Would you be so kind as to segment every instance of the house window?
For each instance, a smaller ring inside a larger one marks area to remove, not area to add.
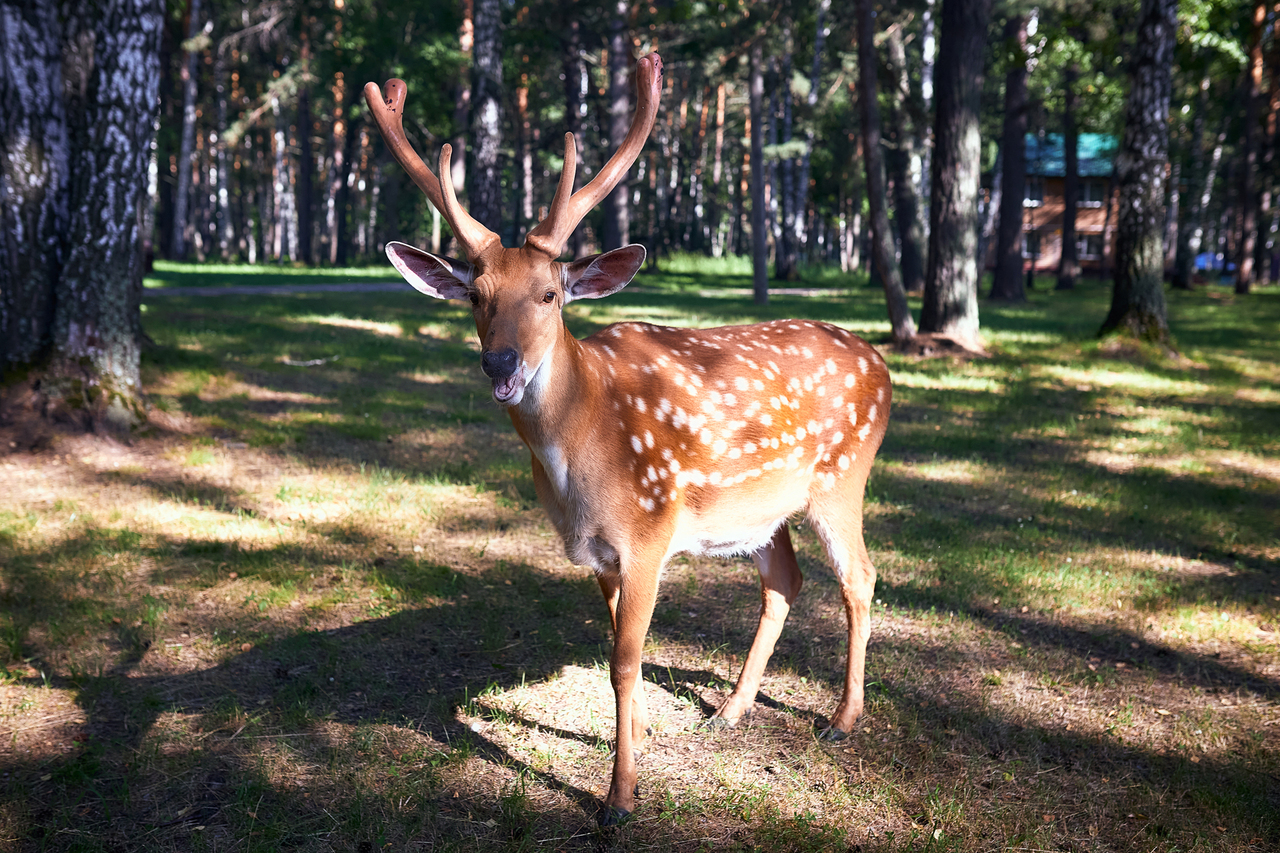
[[[1038,176],[1027,176],[1025,187],[1024,207],[1038,207],[1042,205],[1044,200],[1044,185],[1043,178]]]
[[[1077,255],[1079,259],[1086,260],[1101,259],[1103,252],[1103,235],[1099,234],[1078,234],[1076,242],[1077,244]]]
[[[1033,231],[1029,232],[1024,232],[1022,236],[1022,257],[1025,259],[1032,259],[1040,257],[1040,233]]]
[[[1090,207],[1095,208],[1104,206],[1106,191],[1106,182],[1101,180],[1084,180],[1079,187],[1080,195],[1077,207]]]

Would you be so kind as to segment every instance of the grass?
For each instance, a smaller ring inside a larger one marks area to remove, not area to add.
[[[669,567],[646,649],[644,679],[657,736],[640,765],[641,798],[635,821],[608,834],[595,829],[595,803],[607,787],[613,706],[607,680],[608,620],[590,573],[570,566],[536,502],[525,449],[488,397],[465,309],[407,292],[147,296],[144,374],[156,427],[127,447],[67,436],[45,449],[0,458],[0,848],[18,850],[535,850],[1271,850],[1280,844],[1280,374],[1275,362],[1280,290],[1238,298],[1220,287],[1170,295],[1170,317],[1183,360],[1101,344],[1093,337],[1108,303],[1099,281],[1065,294],[1037,288],[1025,306],[982,305],[987,360],[917,360],[889,355],[896,391],[890,431],[868,489],[867,540],[880,572],[867,670],[867,715],[847,742],[819,745],[813,732],[838,699],[843,620],[837,587],[812,530],[794,528],[806,583],[771,663],[753,719],[732,731],[704,731],[699,725],[726,695],[754,631],[759,588],[750,561],[679,557]],[[609,300],[572,304],[567,321],[580,336],[621,318],[704,326],[796,315],[831,320],[879,342],[889,333],[881,295],[860,280],[817,274],[761,310],[751,304],[747,268],[675,257]],[[168,266],[155,278],[182,286],[310,282],[331,271]]]

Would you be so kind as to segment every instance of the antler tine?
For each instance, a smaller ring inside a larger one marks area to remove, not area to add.
[[[658,53],[651,53],[637,61],[637,80],[638,102],[631,126],[622,144],[593,180],[576,193],[572,193],[573,174],[568,174],[571,161],[569,151],[574,147],[571,134],[566,135],[566,171],[562,175],[547,218],[528,233],[525,244],[554,258],[558,257],[569,236],[583,218],[619,183],[639,154],[653,127],[662,86],[662,61]]]
[[[445,216],[468,259],[473,261],[484,249],[499,237],[470,216],[456,200],[448,170],[450,146],[444,145],[441,154],[442,182],[427,166],[409,143],[403,129],[403,108],[407,95],[407,86],[400,78],[386,81],[386,98],[373,81],[365,85],[364,92],[367,104],[392,154],[437,209]]]
[[[443,197],[437,177],[421,159],[406,138],[403,128],[403,108],[407,95],[407,85],[400,79],[394,78],[385,82],[386,98],[375,82],[368,82],[363,89],[367,105],[391,153],[437,209],[443,210]]]

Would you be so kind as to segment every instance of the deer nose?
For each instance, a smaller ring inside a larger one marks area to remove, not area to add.
[[[508,378],[517,370],[517,352],[511,348],[501,350],[493,351],[487,351],[482,354],[482,371],[491,379],[497,380]]]

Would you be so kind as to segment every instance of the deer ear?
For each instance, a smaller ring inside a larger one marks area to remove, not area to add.
[[[626,286],[638,271],[645,260],[646,251],[642,245],[632,244],[618,249],[574,261],[564,267],[565,303],[584,298],[601,298],[616,292]]]
[[[388,242],[386,252],[392,263],[410,285],[420,292],[435,298],[469,300],[468,284],[474,280],[474,269],[470,264],[451,258],[432,254],[400,242]]]

